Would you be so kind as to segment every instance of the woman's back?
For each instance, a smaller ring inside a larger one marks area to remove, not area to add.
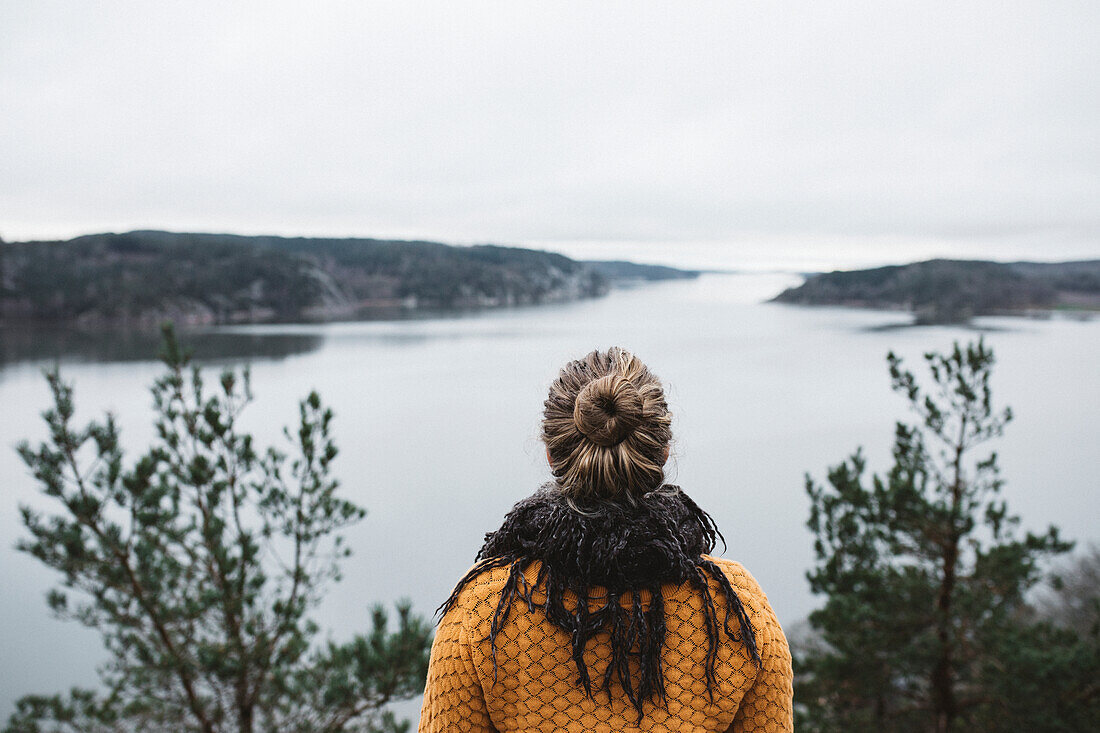
[[[672,438],[671,417],[660,380],[632,353],[614,347],[564,365],[544,404],[542,436],[554,481],[515,505],[498,530],[487,534],[474,567],[461,579],[442,608],[441,624],[433,647],[420,731],[792,731],[791,659],[784,635],[760,587],[740,565],[710,556],[721,536],[712,518],[677,487],[663,483]]]
[[[483,572],[464,588],[438,628],[419,731],[653,731],[791,731],[791,659],[783,633],[759,585],[741,565],[729,560],[705,557],[721,569],[745,607],[762,660],[758,668],[745,644],[722,638],[715,653],[713,700],[705,683],[708,648],[703,594],[689,584],[662,586],[666,641],[661,656],[666,701],[648,705],[642,718],[627,697],[613,687],[610,696],[595,683],[591,698],[577,681],[578,674],[568,633],[550,623],[537,607],[545,603],[545,588],[536,585],[541,565],[535,561],[524,572],[524,581],[532,587],[533,614],[521,599],[495,638],[495,670],[489,630],[510,571],[506,566]],[[595,636],[584,648],[584,661],[594,680],[601,680],[613,658],[609,631]],[[596,612],[606,601],[598,587],[590,594],[589,609]],[[719,583],[713,578],[708,581],[714,598],[721,599]],[[651,594],[641,590],[638,598],[647,609]],[[577,596],[570,594],[566,602],[575,609]],[[632,677],[637,678],[637,660],[632,658]],[[620,599],[620,603],[633,604],[633,596]]]

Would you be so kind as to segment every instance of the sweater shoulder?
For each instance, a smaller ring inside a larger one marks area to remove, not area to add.
[[[767,618],[774,615],[766,594],[757,580],[742,564],[734,560],[706,555],[702,555],[704,559],[710,561],[721,570],[728,580],[740,599],[749,609],[754,621],[754,625],[760,622],[766,622]]]
[[[754,596],[763,597],[766,601],[766,597],[759,583],[755,578],[741,563],[731,559],[706,555],[701,556],[720,568],[734,588],[748,592]]]
[[[491,616],[495,610],[503,589],[511,571],[508,565],[484,570],[469,578],[458,593],[446,615],[454,614],[467,618],[486,618]],[[476,563],[462,578],[466,578],[478,568]]]

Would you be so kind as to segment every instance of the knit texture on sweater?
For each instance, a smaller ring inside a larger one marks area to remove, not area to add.
[[[675,487],[662,487],[632,505],[609,503],[573,506],[552,486],[517,504],[498,531],[489,533],[476,563],[441,608],[444,616],[434,646],[420,730],[722,730],[741,719],[739,730],[790,730],[790,656],[780,627],[755,581],[738,564],[708,556],[720,536],[711,518]]]

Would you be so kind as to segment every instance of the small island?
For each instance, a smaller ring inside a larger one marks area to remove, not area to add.
[[[624,278],[649,280],[694,275],[669,268],[629,263],[585,263],[551,252],[491,245],[461,247],[426,241],[402,241],[356,238],[340,239],[137,231],[83,236],[64,241],[0,242],[0,324],[42,324],[72,326],[82,329],[152,329],[165,320],[187,327],[243,323],[324,321],[396,316],[413,311],[504,307],[569,301],[605,295],[613,284]]]
[[[1087,313],[1100,310],[1100,260],[1054,263],[1025,262],[1005,263],[982,261],[937,259],[916,263],[859,270],[811,274],[802,285],[782,291],[772,302],[806,305],[830,305],[907,311],[913,314],[917,324],[964,324],[976,315],[1027,315],[1061,310]]]

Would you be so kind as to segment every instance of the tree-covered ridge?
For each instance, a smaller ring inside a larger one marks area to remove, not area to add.
[[[1060,263],[1007,263],[938,259],[917,263],[850,271],[837,271],[812,275],[801,286],[788,289],[775,298],[776,302],[810,305],[839,305],[907,310],[915,314],[919,323],[963,323],[972,316],[1063,308],[1100,309],[1100,260]]]
[[[697,270],[685,270],[663,265],[646,264],[620,260],[589,260],[584,263],[599,272],[612,281],[659,281],[697,278],[701,273]]]
[[[372,308],[446,308],[485,307],[556,302],[603,295],[608,289],[607,278],[581,263],[554,253],[495,246],[454,247],[434,242],[363,239],[292,238],[138,231],[122,234],[95,234],[64,241],[0,243],[0,319],[59,322],[89,326],[154,325],[166,319],[193,324],[356,318]]]

